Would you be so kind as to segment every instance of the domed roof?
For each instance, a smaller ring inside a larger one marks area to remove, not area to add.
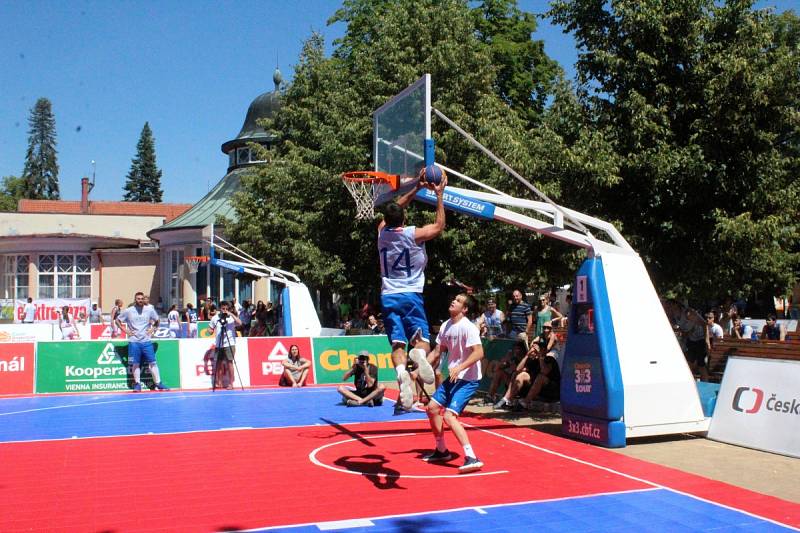
[[[245,120],[240,132],[235,139],[228,141],[222,145],[222,151],[227,154],[232,149],[238,146],[242,146],[250,142],[256,142],[270,140],[273,136],[264,130],[257,122],[257,120],[267,118],[272,118],[280,107],[280,86],[283,80],[280,72],[277,68],[273,75],[273,80],[276,88],[272,91],[263,93],[254,99],[248,109]]]

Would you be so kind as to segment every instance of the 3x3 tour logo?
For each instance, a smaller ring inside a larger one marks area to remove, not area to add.
[[[760,412],[764,407],[764,410],[780,414],[800,415],[800,399],[796,398],[785,398],[779,397],[777,393],[771,393],[765,402],[766,393],[761,389],[756,387],[749,387],[743,386],[737,388],[734,394],[731,405],[733,410],[744,414],[755,414]]]

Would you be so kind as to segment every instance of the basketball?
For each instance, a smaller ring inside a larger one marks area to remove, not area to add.
[[[442,182],[443,171],[438,166],[434,165],[430,165],[425,168],[425,180],[430,184],[434,185],[438,185]]]

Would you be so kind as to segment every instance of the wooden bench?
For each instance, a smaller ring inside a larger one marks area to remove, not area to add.
[[[767,359],[777,359],[800,360],[800,344],[792,342],[768,341],[753,341],[744,339],[726,338],[722,341],[717,341],[709,353],[707,367],[712,381],[720,381],[724,372],[728,357],[733,356],[751,357]]]

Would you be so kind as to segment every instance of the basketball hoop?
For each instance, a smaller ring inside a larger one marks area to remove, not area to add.
[[[199,266],[201,263],[205,263],[209,261],[209,256],[186,256],[185,260],[188,270],[190,274],[194,274],[198,272]]]
[[[376,185],[386,184],[393,189],[397,189],[399,181],[399,176],[383,172],[371,171],[350,171],[342,174],[341,178],[356,203],[356,214],[355,218],[358,220],[367,220],[374,218],[374,201]]]

